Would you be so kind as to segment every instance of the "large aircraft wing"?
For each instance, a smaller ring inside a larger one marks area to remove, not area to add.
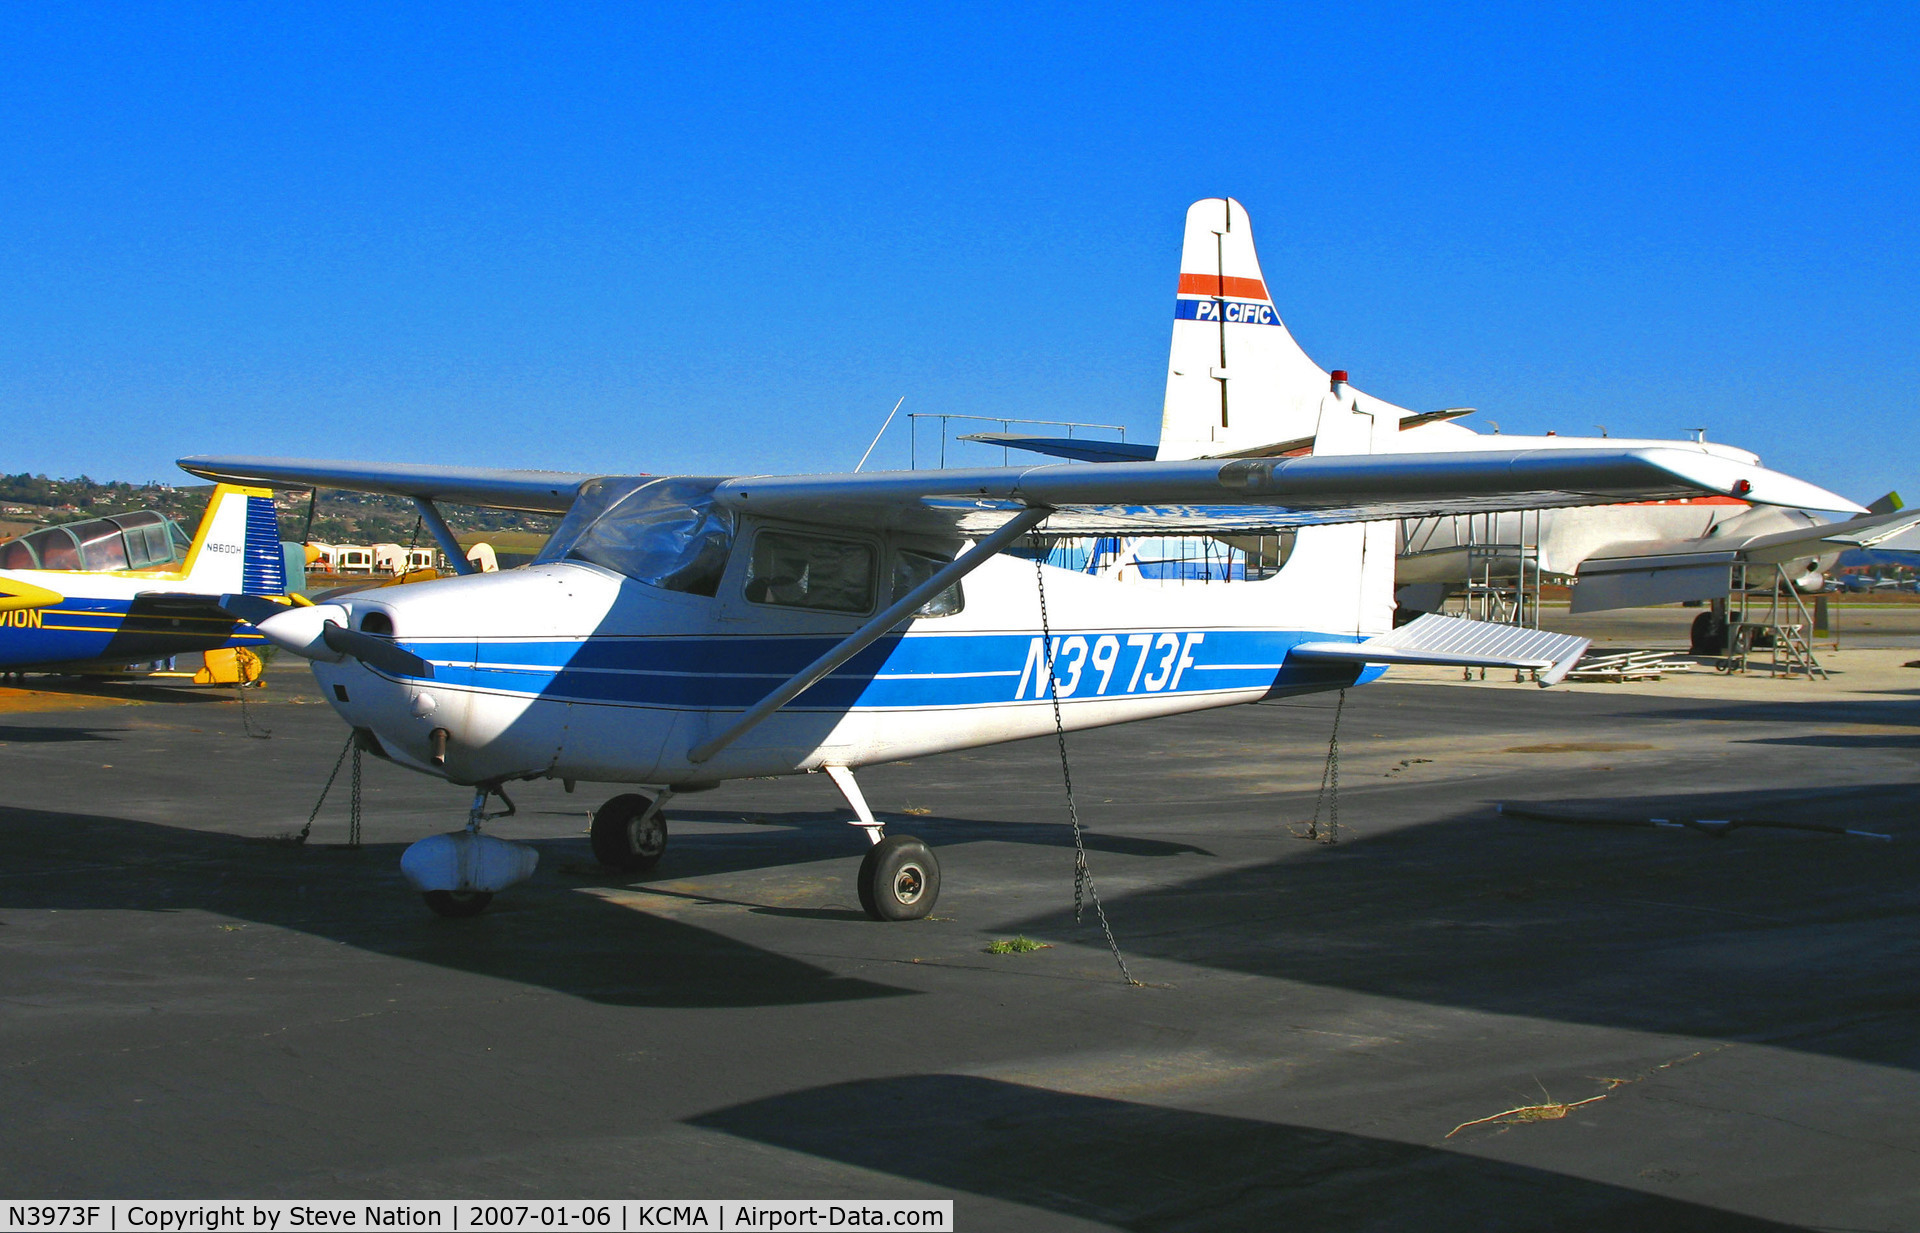
[[[1898,549],[1920,538],[1920,509],[1873,513],[1844,521],[1749,537],[1712,536],[1659,545],[1621,545],[1592,554],[1580,564],[1570,606],[1574,614],[1699,599],[1725,594],[1731,565],[1783,565],[1849,549],[1870,548]]]
[[[781,477],[741,477],[719,483],[714,501],[741,511],[808,522],[977,533],[996,527],[1024,509],[1050,509],[1047,530],[1071,534],[1109,534],[1254,532],[1307,525],[1727,494],[1755,503],[1818,509],[1854,508],[1848,500],[1787,475],[1710,454],[1657,448],[1484,451],[1436,454],[1324,455],[1289,459],[1191,460]]]
[[[196,456],[180,459],[177,465],[192,474],[216,481],[274,487],[315,487],[383,494],[464,505],[537,513],[564,513],[572,504],[580,486],[600,474],[456,467],[425,464],[387,464],[326,460]]]

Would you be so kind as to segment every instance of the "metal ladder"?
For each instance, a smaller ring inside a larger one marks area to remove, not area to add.
[[[1763,617],[1755,619],[1749,569],[1760,568],[1735,563],[1730,570],[1729,615],[1726,652],[1717,668],[1724,672],[1749,672],[1751,656],[1761,633],[1769,636],[1770,668],[1776,676],[1791,678],[1797,671],[1809,679],[1831,679],[1814,655],[1808,635],[1814,623],[1801,595],[1781,565],[1772,565],[1773,577]],[[1740,605],[1738,621],[1732,618],[1736,601]],[[1784,619],[1797,614],[1798,621]]]

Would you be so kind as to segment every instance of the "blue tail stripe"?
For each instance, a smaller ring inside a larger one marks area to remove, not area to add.
[[[286,592],[286,575],[284,555],[280,544],[277,514],[271,497],[248,496],[247,517],[241,593],[260,595],[278,595]]]

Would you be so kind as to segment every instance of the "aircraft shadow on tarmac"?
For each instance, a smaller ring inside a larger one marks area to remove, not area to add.
[[[1589,1229],[1765,1231],[1791,1227],[1638,1191],[1434,1148],[1337,1132],[1047,1090],[980,1077],[927,1074],[858,1081],[800,1091],[700,1115],[690,1124],[844,1164],[1133,1230],[1266,1229],[1578,1230]]]
[[[1776,745],[1844,749],[1887,748],[1900,749],[1920,749],[1920,729],[1910,733],[1877,732],[1873,733],[1815,733],[1784,737],[1750,738],[1743,740],[1741,744]]]
[[[1323,847],[1276,837],[1277,860],[1108,901],[1120,945],[1128,953],[1425,1003],[1657,1033],[1753,1042],[1920,1070],[1920,1040],[1910,1031],[1920,980],[1920,849],[1911,816],[1912,785],[1888,783],[1793,796],[1765,791],[1526,802],[1543,808],[1629,818],[1756,818],[1833,823],[1896,835],[1893,843],[1800,831],[1741,829],[1721,838],[1690,830],[1566,825],[1501,816],[1489,807]],[[1048,913],[1018,926],[1033,937],[1099,945],[1068,913]],[[1365,827],[1366,813],[1349,805],[1345,816]]]
[[[1920,709],[1913,700],[1920,691],[1884,691],[1881,698],[1816,698],[1759,702],[1716,703],[1622,712],[1618,718],[1664,721],[1722,720],[1749,723],[1782,722],[1802,724],[1817,723],[1849,723],[1905,727],[1920,733]]]
[[[236,692],[230,688],[183,685],[157,685],[134,680],[104,680],[88,677],[58,677],[34,676],[30,684],[15,686],[37,694],[98,698],[108,700],[190,705],[232,703]]]
[[[0,807],[0,841],[9,853],[9,875],[0,879],[0,908],[25,910],[160,911],[200,910],[318,936],[377,953],[528,984],[612,1005],[667,1007],[791,1005],[904,995],[908,990],[851,978],[704,929],[574,892],[579,880],[541,878],[498,900],[495,909],[474,920],[445,921],[431,915],[398,875],[399,844],[371,844],[359,849],[295,845],[110,817]],[[584,839],[534,841],[548,867],[585,857]]]
[[[770,865],[769,856],[777,853],[778,864],[858,855],[866,845],[865,835],[849,824],[849,811],[761,811],[687,809],[674,802],[666,811],[674,822],[750,823],[784,832],[777,845],[740,835],[718,836],[676,835],[672,842],[672,875],[695,876]],[[915,833],[941,849],[983,841],[1072,849],[1073,837],[1065,825],[969,818],[946,815],[900,815],[881,810],[876,815],[892,833]],[[1085,834],[1084,843],[1089,850],[1127,856],[1154,857],[1213,854],[1206,849],[1186,842],[1129,836]]]
[[[114,741],[122,739],[117,734],[125,729],[106,729],[78,727],[16,725],[0,725],[0,745],[15,743],[27,744]]]
[[[17,876],[0,879],[0,908],[159,911],[198,909],[320,936],[376,952],[502,978],[610,1004],[695,1007],[778,1005],[904,995],[908,990],[833,973],[634,904],[731,904],[762,915],[869,924],[856,904],[851,865],[867,844],[841,811],[688,810],[674,807],[671,815],[680,822],[756,823],[752,833],[679,832],[664,864],[646,882],[683,882],[827,861],[846,861],[844,903],[756,902],[752,889],[715,892],[649,888],[593,863],[584,834],[525,839],[541,853],[540,872],[473,921],[442,921],[428,913],[397,872],[403,844],[373,843],[352,851],[316,841],[308,846],[106,816],[0,807],[0,832]],[[944,847],[985,840],[1055,847],[1072,846],[1065,827],[956,818],[890,816],[896,829],[925,822],[924,834]],[[1089,848],[1112,855],[1165,857],[1204,852],[1190,844],[1123,836],[1089,837]],[[51,726],[13,729],[22,740],[113,740],[112,730]],[[565,824],[566,813],[542,811],[525,816]]]

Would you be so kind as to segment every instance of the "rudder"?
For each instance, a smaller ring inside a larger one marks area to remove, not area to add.
[[[279,539],[277,513],[269,490],[222,484],[217,485],[190,546],[183,581],[194,590],[214,594],[283,595],[286,590],[285,563]]]

